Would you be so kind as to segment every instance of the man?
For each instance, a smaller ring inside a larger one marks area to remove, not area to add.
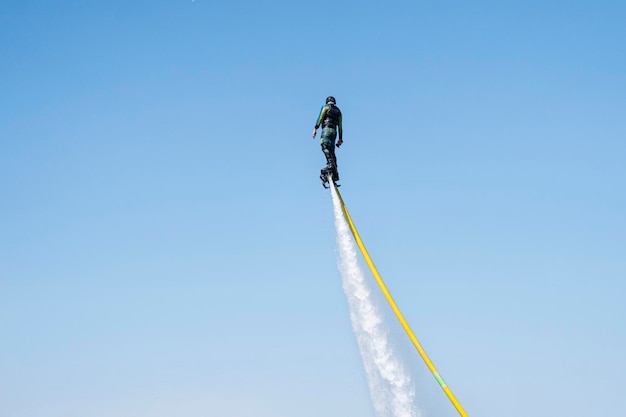
[[[321,109],[311,137],[316,138],[317,129],[322,125],[321,139],[320,141],[322,150],[327,160],[327,166],[321,170],[320,177],[325,188],[327,188],[328,180],[330,174],[335,185],[339,186],[336,182],[339,178],[335,153],[335,139],[339,138],[336,144],[337,148],[341,146],[343,142],[342,137],[342,115],[340,110],[336,105],[336,100],[332,95],[326,98],[326,103]]]

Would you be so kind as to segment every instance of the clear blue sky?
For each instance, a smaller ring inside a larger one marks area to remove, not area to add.
[[[345,201],[376,264],[418,337],[470,416],[545,417],[622,417],[626,338],[626,118],[626,3],[617,1],[433,2],[401,1],[114,1],[4,0],[0,12],[0,417],[205,417],[374,417],[337,269],[331,200],[317,179],[325,158],[310,133],[325,96],[334,94],[344,115],[345,144],[337,151]],[[420,404],[426,416],[445,417],[456,415],[398,329],[391,328],[418,377]]]

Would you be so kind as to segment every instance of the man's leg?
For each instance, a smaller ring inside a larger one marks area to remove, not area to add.
[[[326,158],[327,162],[327,167],[330,169],[336,169],[337,164],[336,163],[336,159],[335,155],[334,148],[333,146],[324,144],[323,146],[322,144],[322,150]]]
[[[335,150],[334,146],[330,145],[322,145],[322,149],[326,157],[327,161],[327,169],[329,173],[332,173],[332,177],[335,182],[339,180],[339,178],[336,159]]]
[[[331,128],[323,128],[321,136],[321,144],[322,150],[326,158],[327,164],[326,168],[322,169],[322,174],[320,175],[326,179],[322,180],[328,182],[328,175],[331,175],[333,181],[338,181],[337,169],[337,165],[335,153],[335,142],[337,134],[336,130]]]
[[[338,167],[335,152],[335,148],[333,145],[330,150],[332,162],[333,164],[332,170],[333,174],[333,181],[338,181],[339,179],[338,171]]]

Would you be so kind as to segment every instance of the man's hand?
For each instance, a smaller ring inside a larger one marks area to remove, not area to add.
[[[316,136],[317,129],[315,127],[312,133],[312,137],[315,138]]]
[[[339,147],[343,144],[343,140],[341,138],[336,144],[337,147]]]

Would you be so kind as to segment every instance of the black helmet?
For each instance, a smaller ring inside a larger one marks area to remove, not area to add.
[[[326,98],[326,102],[327,104],[329,103],[336,104],[336,101],[334,97],[333,96],[329,96]]]

